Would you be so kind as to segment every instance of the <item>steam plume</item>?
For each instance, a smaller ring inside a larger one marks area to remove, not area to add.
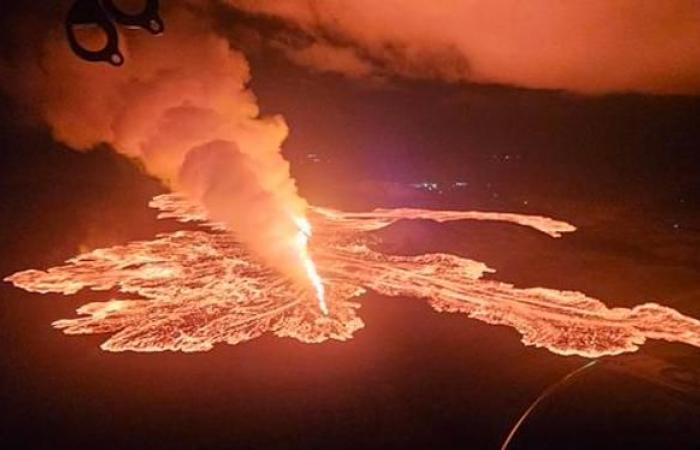
[[[208,20],[181,3],[165,13],[168,30],[160,39],[143,32],[130,33],[122,42],[128,62],[118,70],[107,65],[84,62],[71,53],[61,34],[48,39],[40,61],[24,61],[13,71],[3,71],[3,86],[38,109],[37,113],[51,128],[55,138],[76,149],[89,149],[106,142],[119,152],[137,161],[146,171],[204,206],[213,219],[227,224],[243,243],[266,263],[298,281],[307,280],[304,258],[309,258],[299,247],[298,221],[304,217],[307,204],[299,195],[279,147],[287,136],[287,126],[281,116],[261,117],[255,96],[246,86],[250,76],[247,62],[242,54],[230,48],[228,41],[214,33]]]
[[[532,0],[444,0],[436,1],[414,0],[226,0],[232,5],[245,11],[279,18],[301,31],[306,39],[289,39],[289,33],[279,33],[271,39],[292,61],[322,71],[338,72],[351,76],[366,74],[377,76],[398,75],[414,78],[436,78],[444,80],[507,84],[534,88],[563,89],[583,93],[600,93],[626,91],[695,94],[700,93],[700,11],[697,0],[605,0],[567,1]]]

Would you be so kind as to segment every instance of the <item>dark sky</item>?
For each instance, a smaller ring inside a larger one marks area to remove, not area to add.
[[[318,153],[330,169],[334,179],[349,182],[360,179],[406,183],[425,180],[444,182],[468,180],[474,201],[498,205],[498,201],[488,198],[492,193],[508,200],[543,200],[548,197],[569,198],[588,203],[602,202],[623,204],[638,208],[667,208],[671,212],[697,209],[700,190],[697,149],[700,141],[700,100],[692,97],[662,97],[635,95],[588,97],[560,92],[537,91],[495,86],[451,86],[437,83],[396,81],[391,86],[368,86],[364,82],[331,75],[307,75],[280,60],[271,62],[268,57],[263,63],[253,59],[254,74],[253,86],[265,111],[283,111],[292,131],[285,150],[295,158],[309,152]]]

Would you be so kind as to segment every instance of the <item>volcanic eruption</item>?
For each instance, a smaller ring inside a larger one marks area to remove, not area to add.
[[[372,233],[400,220],[425,219],[438,221],[479,220],[509,222],[537,230],[555,239],[575,230],[573,225],[545,217],[503,213],[443,211],[416,209],[381,209],[365,213],[350,213],[324,208],[312,208],[310,216],[316,232],[312,250],[326,284],[328,299],[319,309],[298,286],[261,264],[227,230],[226,224],[209,220],[206,210],[175,193],[155,197],[150,205],[160,210],[159,218],[200,224],[201,230],[184,230],[159,235],[151,241],[139,241],[85,253],[67,261],[66,265],[42,271],[29,270],[6,277],[15,285],[31,292],[73,294],[85,288],[96,290],[116,289],[127,297],[86,304],[78,309],[79,318],[58,320],[52,325],[68,334],[113,334],[101,346],[107,351],[205,351],[217,343],[236,344],[269,333],[310,343],[350,339],[364,324],[356,312],[360,305],[350,300],[370,289],[382,295],[425,298],[436,311],[462,314],[487,323],[512,327],[520,333],[524,344],[545,348],[557,354],[596,357],[635,351],[649,338],[700,346],[700,321],[653,302],[630,308],[609,308],[602,302],[583,293],[542,288],[519,289],[510,284],[481,278],[492,269],[482,262],[447,254],[408,256],[386,255],[372,248]]]
[[[120,69],[88,63],[75,57],[62,38],[47,38],[41,60],[29,58],[23,61],[20,70],[4,73],[11,94],[29,105],[50,127],[55,138],[75,149],[88,150],[104,143],[130,158],[169,187],[205,208],[212,219],[222,222],[258,258],[316,296],[320,308],[325,309],[322,284],[306,247],[311,231],[306,215],[307,203],[300,197],[280,148],[287,135],[287,127],[282,116],[261,116],[254,94],[247,86],[250,76],[248,63],[241,53],[231,48],[227,40],[213,31],[211,16],[200,9],[201,1],[167,9],[168,32],[158,39],[139,34],[129,36],[127,54],[130,62]]]
[[[300,195],[280,150],[288,130],[281,116],[263,116],[249,87],[250,73],[245,57],[214,31],[210,16],[194,6],[201,2],[186,2],[167,11],[168,32],[160,39],[139,35],[130,36],[126,65],[119,69],[89,64],[74,57],[61,39],[48,39],[41,60],[24,61],[19,70],[1,72],[13,94],[26,101],[50,127],[56,139],[82,151],[105,143],[133,160],[174,192],[154,198],[150,205],[160,211],[160,218],[196,223],[200,227],[159,235],[148,241],[138,241],[84,253],[48,270],[24,270],[5,279],[28,292],[72,294],[84,289],[119,291],[120,295],[105,302],[88,303],[77,310],[80,317],[55,321],[53,325],[69,334],[111,334],[101,347],[110,351],[206,351],[218,343],[236,344],[269,333],[310,342],[350,339],[364,325],[351,299],[371,290],[384,295],[426,299],[435,310],[463,314],[486,323],[509,326],[521,333],[523,343],[545,348],[558,354],[594,357],[634,351],[649,338],[700,346],[700,321],[653,302],[630,308],[612,308],[582,293],[544,288],[522,288],[482,277],[491,270],[486,263],[448,254],[401,256],[384,254],[372,245],[372,233],[399,220],[426,219],[437,221],[480,220],[508,222],[529,227],[555,238],[574,231],[574,225],[546,217],[519,214],[418,209],[381,209],[357,214],[310,206]],[[440,34],[451,29],[419,30],[424,44],[439,43],[439,53],[403,46],[404,53],[389,50],[414,34],[389,27],[381,21],[374,31],[381,34],[382,52],[366,45],[364,31],[355,27],[355,14],[330,20],[337,8],[321,8],[316,16],[292,1],[261,8],[257,2],[234,1],[252,12],[281,16],[315,38],[324,37],[328,22],[343,25],[340,37],[355,43],[369,60],[407,75],[426,74],[418,69],[432,66],[436,55],[463,58],[464,42],[453,43]],[[520,84],[561,88],[564,82],[539,79],[540,72]],[[441,65],[453,72],[437,74],[444,78],[466,78],[463,65]],[[679,86],[657,86],[645,77],[638,88],[674,91]],[[573,89],[603,91],[610,87],[565,85]]]

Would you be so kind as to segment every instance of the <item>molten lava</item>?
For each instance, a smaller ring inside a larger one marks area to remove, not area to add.
[[[182,222],[198,222],[202,229],[160,234],[155,239],[95,250],[72,258],[65,265],[44,270],[26,270],[5,279],[30,292],[73,294],[82,289],[116,290],[125,296],[105,302],[91,302],[79,308],[77,318],[58,320],[52,325],[68,334],[111,334],[101,347],[110,351],[204,351],[221,342],[236,344],[269,333],[310,343],[348,339],[365,324],[356,314],[359,305],[349,300],[371,289],[382,295],[425,298],[436,311],[458,313],[488,323],[512,327],[522,335],[523,344],[545,348],[557,354],[596,357],[635,351],[649,338],[700,346],[700,322],[673,309],[649,302],[632,308],[611,308],[584,293],[543,288],[517,288],[510,284],[481,278],[485,273],[494,271],[483,263],[449,254],[429,254],[417,256],[396,256],[383,254],[369,247],[369,233],[403,219],[428,219],[440,222],[470,219],[508,222],[530,227],[554,238],[576,230],[572,225],[544,217],[513,214],[402,209],[380,209],[365,213],[350,213],[314,207],[309,214],[315,230],[313,243],[309,241],[310,223],[299,220],[298,248],[304,251],[307,273],[315,290],[312,294],[249,255],[221,223],[209,222],[203,210],[174,194],[156,197],[150,204],[161,211],[158,218],[172,218]],[[318,273],[310,258],[312,252],[318,266]]]
[[[321,278],[318,273],[315,265],[308,251],[308,242],[311,236],[312,232],[310,223],[304,218],[295,218],[295,222],[299,228],[299,232],[297,238],[298,251],[301,256],[304,269],[314,289],[316,297],[318,301],[320,309],[324,315],[328,315],[328,310],[325,298],[325,289]]]

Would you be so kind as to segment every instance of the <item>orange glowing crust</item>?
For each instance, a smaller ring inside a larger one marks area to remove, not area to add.
[[[506,283],[482,279],[483,273],[494,272],[483,263],[452,255],[390,256],[374,251],[365,244],[366,231],[379,229],[401,219],[423,218],[444,221],[468,219],[505,221],[531,227],[554,237],[576,230],[572,225],[544,217],[496,213],[436,211],[412,209],[378,210],[368,213],[352,213],[316,208],[309,215],[316,232],[310,249],[324,282],[326,315],[313,296],[257,263],[219,224],[207,223],[204,212],[173,194],[156,197],[150,205],[161,210],[160,218],[173,218],[183,222],[200,222],[208,229],[161,234],[156,239],[96,250],[70,259],[67,264],[44,271],[29,270],[9,276],[6,280],[30,292],[73,294],[82,289],[105,290],[116,289],[127,298],[86,304],[77,310],[80,317],[55,321],[53,326],[69,334],[112,334],[101,346],[107,351],[204,351],[221,342],[236,344],[269,333],[310,343],[348,339],[365,325],[356,314],[359,305],[349,300],[371,289],[383,295],[425,298],[436,311],[462,313],[486,323],[511,326],[521,334],[523,344],[545,348],[557,354],[596,357],[634,351],[649,338],[700,346],[700,321],[658,304],[648,303],[632,308],[608,308],[600,301],[577,292],[540,288],[520,289]]]

